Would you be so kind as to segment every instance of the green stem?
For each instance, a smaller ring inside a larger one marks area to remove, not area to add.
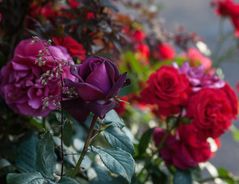
[[[97,121],[98,116],[94,115],[94,116],[91,123],[87,137],[82,151],[79,159],[77,162],[76,166],[73,172],[73,176],[76,176],[79,171],[80,167],[81,164],[83,160],[85,155],[86,155],[88,148],[92,141],[93,140],[92,137],[94,130],[95,125]]]

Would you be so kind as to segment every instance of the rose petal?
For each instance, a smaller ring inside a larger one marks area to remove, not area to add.
[[[106,94],[109,90],[111,86],[111,81],[110,83],[109,77],[107,73],[107,71],[104,63],[100,63],[102,64],[94,64],[97,65],[95,68],[89,76],[87,77],[86,82],[93,85],[94,86],[95,86],[100,89]]]

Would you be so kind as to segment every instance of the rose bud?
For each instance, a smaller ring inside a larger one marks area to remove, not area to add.
[[[126,84],[126,73],[120,74],[115,64],[110,60],[106,58],[100,57],[90,57],[83,62],[83,64],[76,65],[72,68],[71,73],[76,77],[76,81],[69,80],[65,80],[65,84],[69,89],[73,89],[76,93],[76,97],[72,99],[72,98],[63,102],[63,108],[79,121],[84,121],[91,112],[100,117],[103,118],[108,111],[112,110],[116,106],[116,102],[114,98],[118,93],[121,88]]]

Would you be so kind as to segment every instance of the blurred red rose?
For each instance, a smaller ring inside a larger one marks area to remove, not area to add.
[[[212,3],[215,8],[216,6],[216,13],[221,16],[225,17],[229,17],[235,29],[235,36],[238,37],[239,37],[239,3],[237,3],[232,0],[214,0]]]
[[[189,82],[185,75],[184,74],[180,74],[178,70],[175,68],[171,66],[163,66],[149,77],[146,88],[141,92],[142,103],[143,102],[147,104],[157,105],[157,113],[160,115],[166,116],[174,114],[179,113],[181,109],[186,103],[188,98],[189,88]]]
[[[87,12],[86,14],[86,18],[87,20],[91,20],[95,19],[95,14],[92,12]]]
[[[80,4],[81,3],[76,0],[67,0],[68,3],[71,8],[74,9],[78,8],[78,7]]]
[[[136,30],[133,34],[132,37],[133,35],[133,41],[137,42],[141,42],[144,41],[145,37],[145,33],[144,32],[140,30]]]
[[[120,98],[121,100],[117,105],[115,109],[116,112],[121,116],[125,113],[126,109],[126,104],[128,100],[128,98],[129,97],[125,96]]]
[[[53,37],[53,41],[55,45],[59,45],[65,47],[72,57],[76,57],[80,59],[80,60],[84,60],[86,56],[86,51],[83,46],[83,45],[79,43],[74,39],[70,36],[67,36],[63,37]]]
[[[237,98],[233,90],[228,86],[230,85],[226,85],[222,88],[218,89],[205,88],[200,91],[190,98],[187,109],[187,113],[188,117],[192,118],[191,126],[192,126],[195,133],[201,139],[207,139],[208,137],[217,138],[227,130],[231,124],[232,119],[236,117],[238,109],[237,108]]]
[[[222,16],[239,16],[239,4],[238,4],[232,0],[215,0],[211,3],[216,7],[216,13]]]
[[[37,3],[33,3],[31,4],[29,12],[30,16],[35,17],[36,17],[40,16],[45,18],[46,19],[51,19],[57,16],[59,16],[60,12],[56,9],[55,8],[52,2],[48,2],[48,3],[43,6],[42,6]]]
[[[172,46],[167,43],[160,43],[157,47],[158,56],[160,60],[170,60],[174,58],[175,54],[175,52]]]
[[[148,45],[143,43],[140,43],[136,45],[136,51],[139,53],[142,58],[143,56],[143,59],[148,59],[150,55],[150,51]]]

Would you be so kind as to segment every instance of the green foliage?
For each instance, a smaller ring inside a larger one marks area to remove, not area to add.
[[[54,143],[52,137],[50,133],[47,133],[43,135],[42,139],[39,140],[35,134],[33,134],[25,139],[20,145],[18,151],[18,156],[16,161],[16,165],[18,169],[18,170],[22,172],[22,174],[9,174],[8,177],[8,184],[23,184],[27,183],[40,184],[51,179],[51,180],[55,180],[53,174],[55,169],[56,163],[56,156],[54,150]],[[14,181],[14,177],[16,181]]]
[[[94,178],[90,183],[91,184],[103,184],[101,183],[108,184],[126,184],[128,183],[125,179],[121,177],[115,176],[110,175],[110,172],[105,168],[101,166],[97,165],[94,168],[95,171],[97,175],[98,176]]]
[[[37,145],[39,141],[35,134],[31,134],[31,135],[26,137],[26,138],[20,145],[17,152],[18,152],[16,160],[16,165],[17,167],[20,172],[32,172],[36,171],[36,161],[37,153],[36,151]]]
[[[147,132],[146,130],[140,139],[138,147],[138,155],[141,156],[145,153],[148,146],[151,140],[151,138],[154,128],[150,128],[152,129],[148,129]]]
[[[59,182],[59,184],[79,184],[77,181],[71,178],[67,177],[63,177]]]
[[[56,156],[54,150],[54,144],[53,139],[50,133],[46,133],[43,137],[39,142],[36,149],[37,153],[36,164],[36,170],[37,170],[41,172],[43,176],[48,177],[54,179],[53,174],[55,169],[56,161]]]
[[[92,147],[92,151],[98,154],[100,157],[105,166],[113,173],[117,174],[123,177],[130,183],[132,177],[134,173],[134,160],[132,156],[127,152],[123,150],[118,148],[114,149],[108,149],[96,147]]]
[[[176,184],[191,184],[193,183],[192,179],[192,175],[190,170],[176,170],[176,173],[174,174],[173,183]]]
[[[8,174],[7,179],[7,183],[10,184],[44,184],[49,183],[54,184],[53,182],[49,182],[48,180],[41,175],[41,173],[37,172],[32,172],[34,173],[30,173],[16,174],[17,173],[12,174]]]
[[[118,147],[125,151],[129,152],[131,154],[135,153],[134,152],[134,148],[132,143],[130,139],[120,128],[111,126],[104,131],[104,135],[109,144],[113,147]]]
[[[111,126],[115,126],[121,128],[123,128],[125,125],[123,121],[114,110],[112,110],[108,112],[103,120],[104,123],[106,124],[110,124]]]

